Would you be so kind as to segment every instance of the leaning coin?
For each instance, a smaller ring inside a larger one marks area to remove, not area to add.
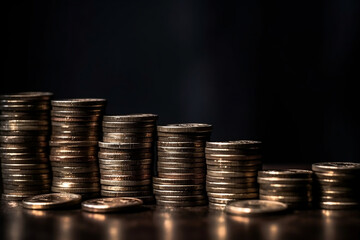
[[[24,208],[33,209],[53,209],[67,207],[73,206],[79,204],[81,201],[81,195],[68,193],[49,193],[51,194],[47,194],[39,195],[25,199],[24,199],[22,203]]]
[[[139,199],[135,198],[122,197],[118,197],[116,198],[101,198],[88,200],[82,203],[82,209],[86,211],[93,212],[102,213],[111,212],[115,212],[117,211],[133,209],[134,207],[138,207],[142,205],[143,201]]]
[[[237,201],[229,202],[224,210],[228,213],[238,215],[248,215],[246,216],[254,215],[258,215],[271,214],[283,212],[287,209],[287,205],[284,203],[279,202],[275,201],[259,200],[244,200],[240,201]]]

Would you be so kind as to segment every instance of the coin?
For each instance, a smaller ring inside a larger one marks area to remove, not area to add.
[[[261,178],[273,177],[292,178],[312,178],[312,171],[308,170],[298,169],[287,169],[285,170],[269,170],[259,171],[258,176]]]
[[[358,207],[360,203],[360,195],[357,190],[358,188],[357,184],[360,174],[360,163],[340,162],[328,162],[324,163],[316,163],[311,166],[315,174],[314,181],[314,196],[316,205],[324,209],[354,209]]]
[[[77,194],[63,193],[49,193],[51,194],[47,194],[39,195],[25,199],[21,202],[24,208],[40,210],[61,208],[74,206],[81,203],[81,196]]]
[[[152,144],[150,143],[115,143],[111,143],[99,142],[99,146],[100,148],[115,149],[135,149],[144,148],[148,148],[152,147]]]
[[[228,213],[236,215],[243,215],[247,216],[260,215],[271,214],[283,212],[287,210],[287,205],[283,203],[275,201],[259,200],[244,200],[240,201],[234,201],[227,204],[225,210]]]
[[[245,149],[252,148],[259,148],[263,145],[262,144],[260,141],[248,140],[236,140],[238,141],[219,142],[207,142],[206,145],[207,148],[217,148],[232,149],[236,149],[247,148]]]
[[[192,201],[183,201],[167,200],[157,199],[156,201],[157,205],[162,206],[179,207],[188,207],[201,206],[206,204],[207,202],[206,200]]]
[[[130,114],[128,115],[110,115],[104,116],[103,120],[106,122],[112,122],[116,121],[125,122],[138,122],[155,121],[158,119],[158,115],[154,114]]]
[[[130,198],[120,197],[118,198],[104,198],[94,199],[88,200],[82,203],[82,209],[86,211],[100,213],[115,212],[125,210],[133,209],[133,208],[141,206],[144,202],[140,199],[136,198]]]
[[[209,124],[193,123],[186,123],[184,124],[171,124],[164,126],[158,126],[158,132],[162,132],[179,133],[198,132],[211,132],[212,128],[213,127]]]
[[[344,162],[326,162],[324,163],[314,163],[312,166],[313,171],[325,172],[329,171],[338,172],[349,172],[354,171],[359,172],[360,170],[360,163]]]

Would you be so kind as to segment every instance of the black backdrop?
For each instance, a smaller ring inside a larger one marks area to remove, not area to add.
[[[212,140],[259,139],[265,143],[265,162],[309,163],[319,161],[359,161],[359,89],[355,84],[359,77],[359,35],[360,2],[356,0],[298,1],[196,1],[190,0],[168,1],[65,0],[23,1],[9,1],[2,6],[2,20],[3,55],[1,93],[33,90],[54,92],[56,98],[101,97],[108,99],[108,114],[119,114],[147,112],[160,114],[160,124],[180,122],[203,122],[215,124]]]

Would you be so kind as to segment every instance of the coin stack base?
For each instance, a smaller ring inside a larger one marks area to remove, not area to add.
[[[18,200],[35,195],[50,192],[51,174],[49,169],[48,146],[50,123],[50,101],[53,94],[44,92],[25,92],[16,94],[0,96],[0,151],[3,191],[2,199],[7,200]]]
[[[207,124],[188,123],[190,124],[171,124],[158,127],[158,142],[157,146],[158,152],[157,170],[158,176],[153,179],[153,185],[156,201],[158,206],[169,207],[189,207],[205,205],[207,202],[205,187],[204,185],[205,181],[206,168],[204,151],[205,143],[210,137],[212,126]]]
[[[344,162],[325,162],[323,163],[316,163],[312,165],[312,170],[313,168],[315,186],[314,197],[320,208],[332,210],[351,209],[360,208],[360,188],[358,184],[360,177],[360,163]]]
[[[52,125],[52,134],[50,144],[51,147],[50,156],[51,165],[53,173],[52,192],[61,192],[81,194],[83,199],[95,197],[99,196],[100,189],[99,176],[99,171],[97,155],[98,151],[98,142],[100,134],[102,117],[106,103],[106,99],[69,99],[65,100],[60,100],[52,101],[53,109],[51,113]]]
[[[103,127],[103,142],[99,143],[100,150],[99,157],[101,180],[101,195],[105,197],[133,197],[141,199],[146,204],[154,202],[151,185],[154,141],[154,137],[158,116],[154,114],[132,114],[130,115],[104,116]]]
[[[260,188],[260,199],[264,200],[277,201],[282,202],[287,204],[289,208],[296,209],[300,209],[307,208],[312,206],[312,171],[308,170],[296,169],[290,169],[286,170],[271,170],[259,171],[258,181]]]
[[[209,209],[224,210],[227,203],[235,200],[254,199],[258,198],[258,185],[256,181],[257,175],[257,171],[262,169],[261,152],[261,142],[258,141],[242,140],[237,141],[221,142],[208,142],[205,149],[206,155],[207,170],[206,183],[206,188],[209,201]]]

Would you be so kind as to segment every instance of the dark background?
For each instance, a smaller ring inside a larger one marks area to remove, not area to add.
[[[2,49],[3,55],[1,93],[10,93],[20,91],[53,91],[56,98],[101,97],[108,99],[108,113],[121,114],[147,112],[160,114],[160,124],[182,122],[204,122],[214,124],[213,140],[258,139],[265,143],[265,162],[307,163],[321,161],[359,161],[359,88],[354,84],[359,81],[360,5],[358,0],[300,1],[195,1],[191,0],[168,1],[125,1],[109,0],[23,1],[8,1],[2,4]]]

